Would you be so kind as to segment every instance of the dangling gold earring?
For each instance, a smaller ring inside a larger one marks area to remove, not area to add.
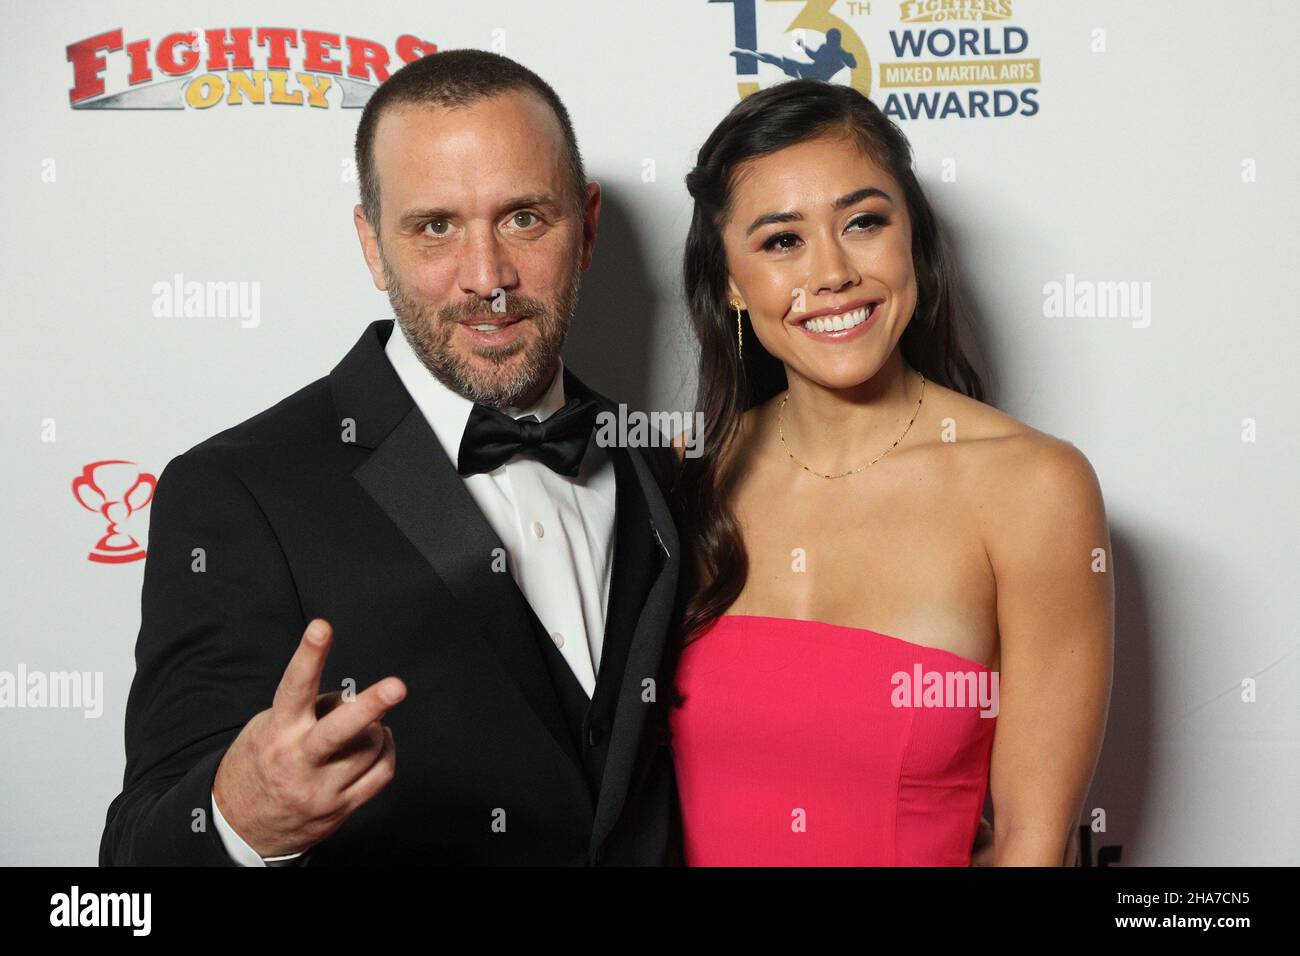
[[[738,354],[743,358],[743,339],[741,315],[741,304],[738,299],[730,299],[730,305],[736,310],[737,328]]]

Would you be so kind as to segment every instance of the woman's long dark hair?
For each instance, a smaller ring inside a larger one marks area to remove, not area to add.
[[[913,171],[911,147],[901,130],[864,95],[851,87],[803,78],[774,85],[742,99],[713,131],[699,151],[696,165],[685,179],[695,206],[684,254],[684,279],[688,311],[699,346],[697,407],[705,414],[701,455],[684,459],[672,492],[672,508],[685,550],[678,616],[679,648],[733,604],[749,573],[747,555],[729,500],[731,451],[744,413],[787,388],[784,365],[763,348],[745,315],[743,362],[737,352],[735,311],[728,308],[727,265],[720,227],[729,215],[734,171],[741,162],[828,134],[842,133],[853,137],[871,160],[890,174],[903,189],[912,229],[912,256],[917,282],[917,307],[899,343],[904,359],[927,378],[983,402],[984,384],[960,348],[958,324],[968,321],[949,244]]]

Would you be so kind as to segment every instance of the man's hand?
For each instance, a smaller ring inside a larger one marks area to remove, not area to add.
[[[407,694],[404,682],[388,676],[346,702],[339,692],[319,695],[319,685],[333,630],[322,618],[309,624],[278,685],[271,708],[253,716],[222,758],[214,783],[214,796],[224,818],[246,843],[263,857],[297,853],[316,845],[337,830],[356,809],[380,792],[395,775],[395,744],[391,731],[379,722]]]
[[[971,866],[992,866],[994,861],[994,831],[989,821],[982,817],[972,850]]]

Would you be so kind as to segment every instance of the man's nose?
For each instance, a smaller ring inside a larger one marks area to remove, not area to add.
[[[494,228],[483,226],[476,226],[469,229],[462,248],[459,264],[458,279],[461,290],[489,300],[498,294],[497,290],[509,290],[517,286],[518,278],[509,250],[500,240]]]

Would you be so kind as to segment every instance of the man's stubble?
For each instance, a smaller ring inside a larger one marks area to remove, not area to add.
[[[473,402],[496,408],[518,406],[520,400],[529,395],[554,374],[576,308],[581,279],[581,268],[575,252],[572,269],[551,304],[528,296],[505,294],[501,312],[492,312],[492,300],[477,298],[438,309],[411,296],[390,267],[380,248],[380,255],[388,296],[399,325],[422,364],[445,386]],[[486,372],[457,353],[452,343],[457,323],[477,317],[489,321],[503,313],[525,315],[536,325],[537,334],[500,347],[474,348],[475,355],[490,362],[491,368]],[[524,357],[507,373],[502,369],[522,351]]]

